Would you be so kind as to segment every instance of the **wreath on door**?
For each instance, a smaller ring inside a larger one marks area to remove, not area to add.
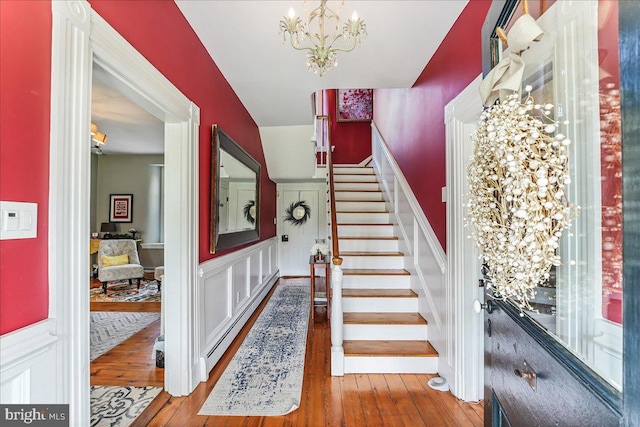
[[[297,202],[291,203],[289,207],[285,211],[285,215],[284,220],[296,226],[300,226],[306,223],[306,222],[310,217],[311,213],[311,209],[306,203],[306,201],[299,201]]]
[[[255,218],[256,212],[255,201],[253,200],[249,200],[244,206],[243,211],[244,217],[251,225],[255,224]]]

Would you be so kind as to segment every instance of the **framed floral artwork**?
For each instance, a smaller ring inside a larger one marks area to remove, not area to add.
[[[371,121],[373,117],[373,89],[337,89],[337,122],[363,121]]]
[[[132,223],[132,210],[133,194],[111,194],[110,199],[109,222]]]

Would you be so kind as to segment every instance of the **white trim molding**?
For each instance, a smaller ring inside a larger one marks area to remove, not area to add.
[[[199,381],[207,381],[210,371],[225,353],[239,332],[278,279],[277,257],[278,249],[278,238],[274,237],[225,256],[218,257],[201,264],[199,270],[198,290],[200,295],[197,314],[199,321]]]
[[[167,234],[165,238],[165,277],[163,289],[167,320],[166,341],[165,388],[171,395],[188,395],[199,381],[196,314],[198,250],[198,145],[199,109],[92,9],[86,0],[62,2],[52,1],[53,23],[51,94],[51,119],[49,219],[49,267],[50,319],[55,320],[55,334],[58,338],[56,357],[55,403],[70,403],[70,426],[89,425],[89,288],[86,283],[89,249],[90,146],[88,142],[90,115],[92,68],[94,63],[106,70],[121,87],[125,87],[132,100],[165,123],[165,174],[172,185],[167,187],[165,195],[165,218]]]
[[[477,123],[482,111],[482,102],[478,90],[483,77],[479,74],[458,96],[445,106],[446,150],[447,173],[446,177],[447,221],[447,261],[450,268],[447,275],[447,310],[449,314],[448,333],[451,350],[447,365],[452,369],[444,375],[450,383],[452,394],[465,401],[480,401],[483,397],[484,391],[483,348],[483,314],[475,313],[472,308],[474,299],[483,300],[483,289],[478,286],[481,264],[473,241],[467,237],[464,221],[466,209],[464,198],[468,191],[466,172],[473,149],[471,134],[477,127]]]
[[[56,327],[52,320],[45,320],[6,334],[0,337],[0,401],[5,404],[57,403],[59,398],[57,394],[56,351],[58,338],[52,334]],[[47,383],[47,388],[41,385]]]

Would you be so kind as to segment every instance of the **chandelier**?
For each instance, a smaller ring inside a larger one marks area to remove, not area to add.
[[[310,12],[305,24],[300,17],[296,17],[294,9],[290,8],[287,15],[280,22],[280,29],[279,33],[283,35],[283,43],[286,43],[286,35],[289,34],[291,45],[295,50],[308,50],[306,64],[310,71],[321,76],[338,65],[336,52],[351,52],[361,43],[361,37],[367,36],[366,27],[363,20],[359,18],[355,10],[340,32],[340,21],[339,12],[344,3],[343,1],[335,12],[326,5],[327,0],[321,0],[320,5]],[[326,25],[332,26],[332,20],[336,23],[332,34],[325,33]],[[334,45],[339,39],[342,39],[335,48]]]

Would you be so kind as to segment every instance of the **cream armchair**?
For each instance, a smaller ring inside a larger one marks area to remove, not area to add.
[[[131,287],[133,279],[137,279],[137,287],[140,288],[140,280],[144,275],[144,269],[139,260],[136,243],[134,240],[129,240],[109,239],[100,241],[98,252],[98,278],[102,284],[103,290],[106,295],[107,291],[107,282],[128,279]]]

